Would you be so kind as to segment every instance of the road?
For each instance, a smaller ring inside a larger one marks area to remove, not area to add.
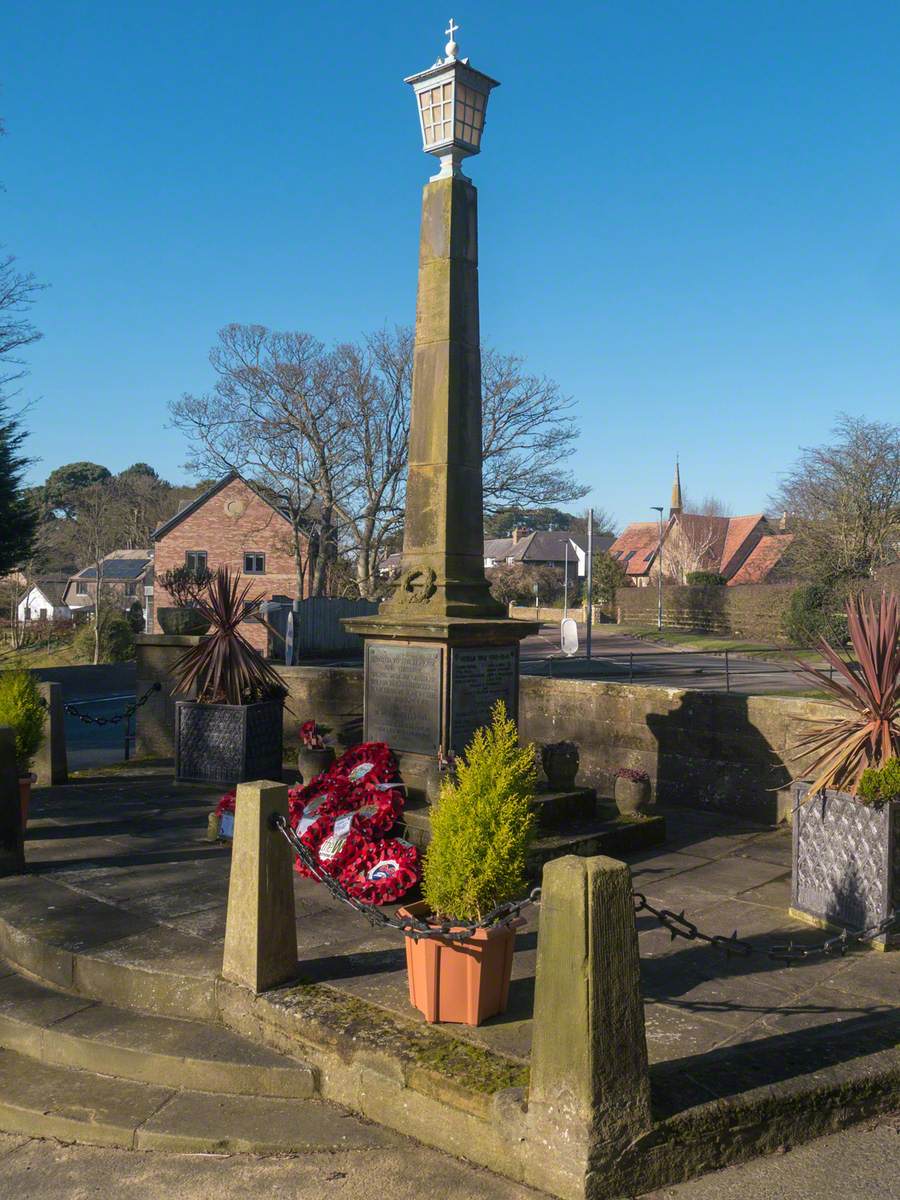
[[[614,627],[602,625],[594,628],[590,663],[585,656],[585,626],[578,625],[579,652],[570,659],[561,654],[559,629],[554,625],[543,625],[539,634],[523,640],[521,650],[521,670],[523,674],[551,675],[562,678],[584,678],[669,687],[750,693],[810,690],[811,685],[788,663],[758,655],[729,654],[727,662],[724,654],[677,650],[614,631]]]
[[[427,1196],[445,1200],[546,1200],[543,1194],[503,1179],[412,1142],[368,1148],[357,1153],[316,1151],[301,1156],[262,1158],[248,1156],[184,1155],[95,1148],[0,1135],[0,1200],[77,1200],[108,1195],[112,1180],[117,1200],[209,1200],[242,1200],[259,1195],[278,1200],[357,1200],[361,1197],[389,1197],[393,1200],[420,1200]],[[900,1122],[890,1117],[826,1137],[787,1153],[766,1157],[647,1195],[642,1200],[900,1200]]]
[[[92,718],[116,716],[135,700],[135,663],[122,663],[80,667],[40,668],[34,672],[42,680],[62,683],[64,703],[76,706],[80,712]],[[65,717],[65,731],[69,771],[74,771],[122,761],[124,757],[125,727],[123,723],[100,725],[84,722],[68,713]],[[134,724],[132,720],[131,730],[133,747]]]

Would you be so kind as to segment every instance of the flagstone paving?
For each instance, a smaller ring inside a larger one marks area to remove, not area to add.
[[[745,825],[714,813],[667,809],[667,846],[629,855],[635,887],[657,906],[686,911],[706,932],[728,934],[733,930],[756,947],[753,956],[725,961],[711,948],[672,939],[648,913],[637,916],[655,1105],[664,1113],[827,1067],[851,1071],[854,1058],[896,1048],[900,1034],[900,955],[863,951],[789,967],[766,958],[765,947],[791,937],[802,943],[819,941],[823,935],[787,918],[790,877],[790,832]],[[195,981],[190,1010],[171,1015],[204,1018],[204,985],[211,991],[221,960],[231,848],[206,840],[207,816],[218,795],[208,788],[175,786],[165,769],[135,768],[36,793],[27,841],[28,875],[0,880],[0,919],[24,927],[58,950],[34,972],[65,987],[66,954],[86,954],[87,967],[102,981],[125,968],[142,968],[144,981],[160,970]],[[299,977],[349,992],[414,1022],[422,1020],[408,1004],[404,946],[394,932],[373,930],[357,915],[331,901],[319,884],[296,878]],[[539,908],[529,908],[527,928],[518,936],[509,1011],[476,1030],[449,1026],[448,1031],[524,1062],[529,1054]]]

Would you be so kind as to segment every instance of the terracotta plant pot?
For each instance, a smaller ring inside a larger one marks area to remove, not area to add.
[[[632,780],[622,777],[616,777],[614,794],[616,806],[621,815],[644,813],[651,806],[652,794],[651,784],[649,780]]]
[[[459,942],[438,938],[406,939],[406,948],[410,1001],[430,1023],[445,1022],[476,1026],[507,1008],[516,929],[525,923],[521,917],[500,925],[476,931],[472,937]],[[421,901],[399,910],[399,915],[426,921],[430,915],[429,905]]]
[[[313,748],[301,745],[298,751],[297,764],[302,783],[309,783],[318,775],[328,770],[336,758],[333,747]]]
[[[30,803],[33,776],[29,775],[19,778],[19,792],[21,815],[21,824],[23,832],[26,828]]]
[[[544,745],[541,750],[541,757],[544,773],[551,787],[561,790],[568,790],[574,786],[579,767],[579,748],[572,742],[563,741],[556,743]]]

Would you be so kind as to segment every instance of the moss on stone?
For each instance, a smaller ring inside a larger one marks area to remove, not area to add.
[[[425,1068],[453,1078],[458,1084],[472,1091],[491,1094],[498,1091],[514,1087],[528,1088],[529,1072],[527,1066],[502,1057],[485,1049],[451,1037],[433,1034],[431,1044],[417,1048],[418,1064]]]

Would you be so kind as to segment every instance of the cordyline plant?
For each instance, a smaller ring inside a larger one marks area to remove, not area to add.
[[[846,716],[812,722],[817,727],[797,740],[795,749],[802,754],[815,756],[806,770],[815,776],[807,794],[808,799],[829,788],[856,794],[863,772],[870,767],[878,767],[900,752],[900,619],[897,596],[882,594],[879,609],[861,596],[851,599],[846,607],[851,645],[855,661],[846,661],[822,638],[818,648],[834,669],[835,677],[801,664],[805,675],[830,694],[848,711]]]
[[[241,586],[239,577],[225,567],[219,567],[205,591],[195,602],[196,610],[210,623],[210,633],[201,643],[191,648],[173,664],[172,671],[178,692],[188,694],[195,688],[198,702],[244,705],[283,695],[285,691],[282,680],[261,654],[237,629],[241,622],[258,614],[264,600],[262,596],[250,597],[252,584]]]

